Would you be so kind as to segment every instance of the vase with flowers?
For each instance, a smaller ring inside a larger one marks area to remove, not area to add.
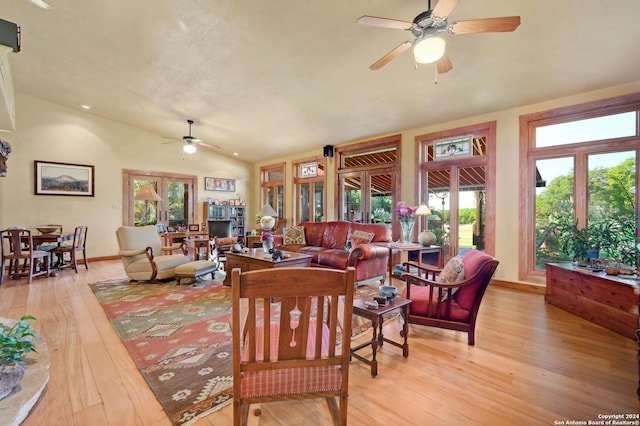
[[[266,254],[266,253],[270,253],[272,252],[274,247],[273,248],[274,239],[273,234],[270,232],[265,232],[263,231],[260,239],[262,243],[263,252]]]
[[[398,219],[401,225],[402,231],[401,242],[407,243],[411,243],[412,237],[412,233],[413,227],[415,223],[415,214],[418,208],[417,206],[412,207],[406,206],[404,201],[399,201],[396,206],[395,212]]]

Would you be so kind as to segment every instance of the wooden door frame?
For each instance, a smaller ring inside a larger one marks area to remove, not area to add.
[[[416,170],[420,170],[420,177],[415,187],[415,198],[422,201],[426,194],[425,181],[425,175],[429,170],[446,168],[450,168],[450,180],[455,182],[450,183],[450,222],[458,223],[458,180],[454,178],[454,170],[469,166],[478,165],[485,165],[485,206],[486,210],[485,239],[485,252],[495,255],[496,205],[496,129],[497,123],[494,121],[416,136],[415,141],[416,156],[415,165]],[[451,139],[469,134],[486,137],[486,144],[487,150],[486,155],[437,161],[425,161],[427,147],[435,141],[443,139]],[[457,227],[450,227],[450,231],[456,235],[450,235],[450,240],[455,242],[457,248]],[[458,253],[448,253],[452,256]]]
[[[401,156],[402,152],[401,147],[401,134],[397,134],[385,137],[336,148],[335,151],[337,162],[336,172],[337,178],[335,183],[334,198],[334,217],[339,219],[342,206],[342,197],[340,183],[341,176],[346,173],[368,171],[374,171],[382,169],[391,169],[394,175],[394,179],[392,185],[392,197],[394,206],[400,195],[397,192],[401,185],[401,176],[400,172]],[[374,165],[366,165],[359,167],[345,167],[345,157],[354,154],[372,152],[386,149],[394,149],[396,152],[396,158],[395,163],[386,163]],[[393,235],[399,235],[399,226],[394,219],[393,224]]]
[[[122,221],[123,225],[130,226],[134,226],[133,217],[133,199],[134,195],[131,186],[134,180],[137,178],[162,182],[164,180],[177,179],[190,181],[193,187],[193,193],[187,201],[189,209],[189,214],[187,219],[188,223],[198,223],[198,213],[197,209],[198,205],[197,199],[198,189],[198,175],[190,175],[173,173],[139,170],[127,169],[123,169],[122,176],[122,194],[123,199],[122,210]],[[158,203],[165,203],[163,196],[163,200]],[[158,222],[164,222],[159,219]],[[158,211],[162,209],[158,208]]]

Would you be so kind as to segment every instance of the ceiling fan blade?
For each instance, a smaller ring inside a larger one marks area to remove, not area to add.
[[[446,52],[445,52],[443,56],[437,61],[436,65],[436,69],[438,74],[443,74],[449,71],[453,68],[452,64]]]
[[[398,56],[410,47],[412,43],[411,41],[406,41],[395,48],[388,53],[373,64],[369,68],[372,70],[378,70],[396,57]]]
[[[218,145],[212,144],[199,140],[197,141],[198,145],[211,150],[217,150],[215,151],[222,149],[222,147]]]
[[[180,142],[183,140],[181,139],[170,137],[162,137],[164,139],[168,139],[172,141],[168,142],[164,142],[161,144],[170,144]]]
[[[360,24],[377,26],[392,29],[396,29],[407,30],[411,28],[412,24],[413,23],[404,21],[386,18],[370,16],[365,15],[357,19],[357,23]]]
[[[511,17],[489,18],[455,22],[448,27],[448,31],[453,34],[464,34],[490,32],[512,32],[520,25],[521,21],[520,16],[509,16]]]
[[[432,16],[440,18],[446,18],[456,6],[459,0],[439,0],[437,4],[433,9]]]

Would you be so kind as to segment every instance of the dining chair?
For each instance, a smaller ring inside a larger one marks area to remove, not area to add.
[[[28,276],[28,283],[31,284],[33,277],[44,275],[48,276],[50,272],[51,255],[48,251],[34,250],[32,235],[30,230],[21,228],[8,228],[0,232],[1,261],[0,266],[0,286],[4,282],[5,268],[5,261],[9,262],[8,276],[15,278],[23,276]],[[20,264],[21,260],[23,264],[21,268]]]
[[[347,425],[347,415],[350,345],[355,273],[354,267],[348,267],[346,271],[321,268],[273,268],[244,272],[237,268],[232,269],[232,312],[234,425],[246,425],[250,404],[316,398],[325,398],[335,425]]]
[[[78,273],[77,262],[77,253],[81,251],[83,258],[83,264],[88,271],[88,264],[86,254],[86,241],[88,226],[83,225],[75,227],[73,239],[53,248],[51,252],[58,257],[57,269],[62,269],[72,267],[76,273]],[[65,260],[65,254],[69,255],[68,260]]]

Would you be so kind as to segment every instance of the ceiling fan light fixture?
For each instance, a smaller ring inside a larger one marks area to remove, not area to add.
[[[191,154],[195,153],[197,151],[197,147],[194,144],[190,143],[185,143],[183,147],[183,151],[186,153]]]
[[[430,35],[426,35],[417,41],[414,47],[414,57],[416,62],[420,64],[426,64],[438,61],[445,54],[445,40],[440,37]]]

